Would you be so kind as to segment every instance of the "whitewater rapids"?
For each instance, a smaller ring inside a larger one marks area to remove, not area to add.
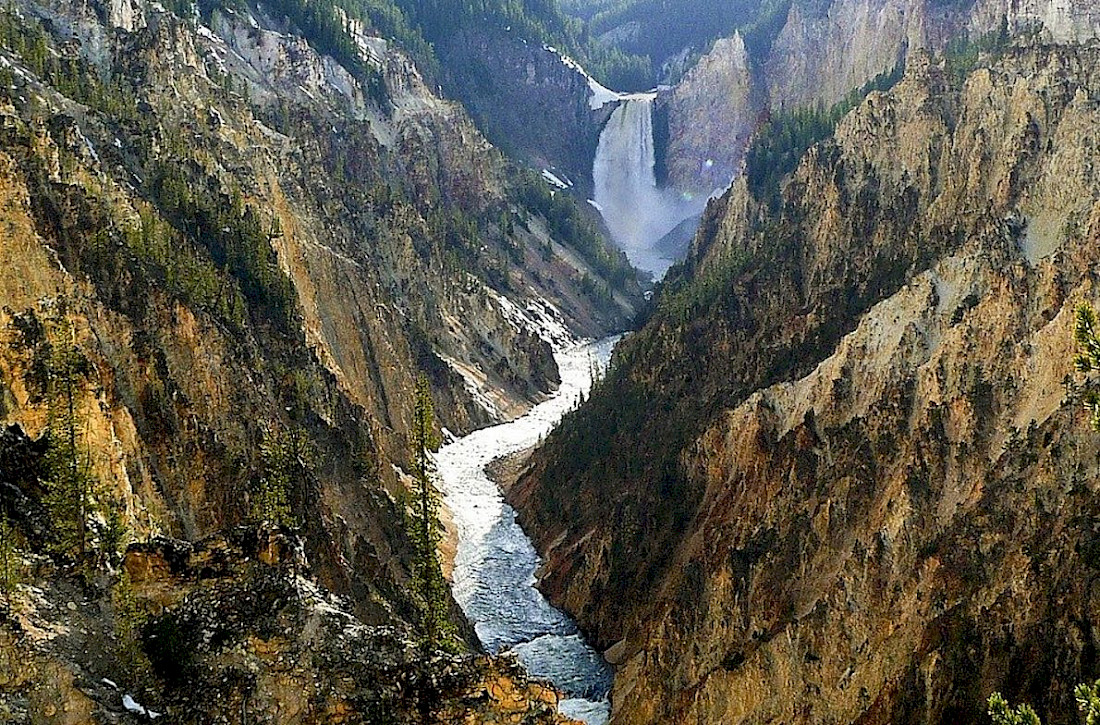
[[[593,371],[606,368],[617,337],[596,342],[580,345],[556,354],[562,382],[556,394],[517,420],[474,432],[443,447],[435,457],[444,503],[451,511],[457,528],[458,542],[453,577],[453,593],[486,649],[492,653],[513,651],[532,676],[550,681],[569,697],[558,705],[562,713],[593,725],[605,725],[611,710],[607,698],[613,674],[603,658],[585,642],[573,620],[552,606],[535,587],[535,572],[541,559],[517,522],[515,512],[505,501],[497,485],[486,476],[485,467],[495,459],[532,447],[545,437],[591,388]]]

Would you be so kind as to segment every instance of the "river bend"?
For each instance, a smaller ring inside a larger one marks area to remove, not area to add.
[[[573,620],[552,606],[535,587],[535,572],[541,560],[517,522],[515,512],[504,500],[498,486],[486,475],[485,467],[497,458],[530,448],[543,439],[591,388],[593,370],[605,369],[617,337],[585,344],[555,354],[563,383],[554,395],[514,421],[477,431],[443,447],[435,458],[445,504],[452,513],[459,534],[453,577],[453,593],[486,649],[492,653],[513,651],[532,676],[550,681],[569,697],[558,706],[563,713],[593,725],[604,725],[609,717],[608,691],[611,685],[611,670],[601,656],[585,642]]]

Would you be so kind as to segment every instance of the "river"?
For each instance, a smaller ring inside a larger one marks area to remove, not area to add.
[[[505,502],[497,485],[486,475],[485,467],[497,458],[530,448],[544,438],[591,387],[593,368],[605,369],[617,338],[610,338],[593,343],[583,344],[556,354],[562,382],[556,394],[514,421],[477,431],[443,447],[435,458],[445,504],[452,513],[459,534],[453,577],[453,593],[489,653],[513,652],[532,676],[549,681],[568,696],[558,705],[562,713],[593,725],[605,725],[610,709],[607,698],[613,673],[601,656],[584,641],[574,621],[551,605],[535,587],[535,572],[541,559],[517,522],[514,510]]]

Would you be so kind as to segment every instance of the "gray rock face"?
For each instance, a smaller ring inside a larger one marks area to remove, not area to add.
[[[704,56],[664,98],[668,114],[669,141],[666,160],[669,181],[678,188],[706,193],[725,188],[738,170],[744,148],[754,128],[761,109],[760,100],[755,92],[750,61],[743,39],[738,32],[732,38],[719,40],[710,52]]]
[[[111,27],[120,28],[130,33],[146,25],[144,8],[140,0],[108,0],[108,21]]]
[[[973,38],[999,30],[1005,21],[1011,33],[1037,31],[1044,41],[1058,43],[1080,43],[1100,36],[1100,4],[1093,2],[1074,2],[1067,0],[979,0],[970,9],[961,11],[924,0],[837,0],[820,14],[793,7],[766,63],[766,86],[771,107],[778,108],[834,103],[876,75],[891,70],[914,49],[941,50],[951,39],[968,34]]]
[[[591,181],[591,166],[601,128],[611,114],[612,107],[592,109],[590,103],[591,91],[587,77],[578,66],[566,63],[558,52],[505,31],[467,28],[436,48],[448,71],[452,92],[464,103],[491,141],[536,164],[552,168],[582,189],[587,189]]]
[[[709,192],[726,186],[737,172],[745,147],[765,107],[774,111],[815,105],[830,106],[881,73],[890,72],[915,49],[941,50],[953,39],[967,34],[973,38],[1000,30],[1004,22],[1012,33],[1036,32],[1042,41],[1058,43],[1080,43],[1100,36],[1100,3],[1065,0],[980,0],[966,10],[922,0],[836,0],[817,10],[795,2],[769,53],[754,70],[740,35],[718,41],[662,100],[668,114],[667,172],[669,182],[681,190]]]
[[[1083,42],[1100,36],[1100,4],[1090,0],[978,0],[971,12],[969,28],[981,32],[996,28],[1005,18],[1015,30],[1041,26],[1046,39],[1059,43]]]
[[[831,105],[872,77],[895,67],[909,47],[922,47],[925,43],[925,3],[913,0],[837,0],[823,15],[815,16],[792,6],[786,25],[776,40],[766,64],[766,87],[772,108],[790,108],[818,104]]]

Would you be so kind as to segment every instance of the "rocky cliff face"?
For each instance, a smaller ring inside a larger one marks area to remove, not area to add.
[[[832,105],[876,75],[890,70],[903,61],[907,49],[926,47],[926,3],[909,0],[840,0],[830,4],[824,13],[818,14],[793,3],[786,23],[773,44],[765,65],[767,94],[772,106],[777,109],[802,107],[815,104]]]
[[[1100,9],[1093,2],[1070,2],[1066,0],[1026,0],[1022,2],[1007,2],[1003,0],[978,0],[970,10],[970,29],[979,32],[987,32],[1007,20],[1009,27],[1018,30],[1030,28],[1039,30],[1046,39],[1059,43],[1080,43],[1096,38],[1100,33]]]
[[[829,108],[880,74],[888,73],[903,63],[909,53],[917,50],[942,51],[949,45],[979,40],[1004,29],[1012,35],[1034,33],[1048,43],[1082,43],[1100,35],[1100,9],[1091,3],[984,0],[974,3],[931,2],[927,0],[838,0],[828,3],[794,2],[772,43],[758,46],[759,57],[746,59],[740,36],[718,42],[670,93],[668,159],[669,176],[680,188],[694,190],[723,188],[738,171],[746,142],[758,125],[765,109],[773,113],[817,106]],[[714,163],[709,167],[700,167],[708,158]]]
[[[468,27],[450,35],[436,48],[446,65],[455,97],[461,99],[491,139],[506,150],[550,169],[586,194],[591,194],[591,172],[600,130],[611,114],[612,107],[592,107],[589,79],[575,64],[565,62],[559,51],[525,39],[514,33],[490,27]]]
[[[766,83],[773,108],[835,103],[873,77],[891,70],[913,49],[942,50],[950,41],[965,38],[976,40],[986,34],[999,32],[1003,24],[1012,35],[1035,31],[1048,43],[1081,43],[1098,36],[1100,11],[1093,3],[1072,3],[1053,0],[1020,3],[1001,0],[984,0],[974,3],[928,2],[924,0],[838,0],[821,9],[794,2],[786,22],[772,46],[766,62]]]
[[[726,188],[739,170],[741,154],[757,124],[762,108],[761,98],[754,88],[752,64],[742,37],[736,33],[732,38],[719,40],[712,47],[670,92],[659,98],[668,118],[668,140],[665,163],[668,181],[677,188],[707,194]]]
[[[322,55],[282,15],[262,6],[226,8],[183,20],[156,4],[16,3],[0,12],[0,380],[0,417],[39,442],[48,422],[48,405],[32,382],[53,340],[42,331],[55,320],[88,362],[75,396],[97,504],[120,520],[92,522],[105,567],[112,555],[102,537],[127,531],[115,545],[162,534],[188,540],[211,536],[255,517],[256,493],[274,467],[264,447],[289,436],[297,451],[281,472],[315,586],[345,598],[345,607],[363,626],[389,626],[408,639],[415,609],[407,587],[410,555],[400,504],[415,374],[428,374],[442,425],[459,432],[519,413],[558,382],[551,345],[623,326],[638,296],[622,259],[581,226],[560,224],[581,219],[543,186],[530,187],[479,134],[461,107],[432,94],[402,51],[350,24],[355,60]],[[42,520],[42,471],[28,463],[24,472],[3,468],[0,507],[17,525],[19,546],[41,551],[50,522]],[[111,628],[109,581],[92,581],[82,595],[102,627]],[[21,635],[5,610],[4,634],[44,656],[43,666],[61,672],[73,663]],[[0,700],[17,705],[38,682],[18,676],[0,683]],[[28,574],[32,583],[80,587],[43,563]],[[93,679],[111,674],[79,660]]]
[[[655,319],[623,345],[605,387],[554,435],[511,495],[549,560],[543,587],[580,617],[620,667],[613,698],[616,722],[976,722],[992,688],[1032,701],[1055,723],[1072,718],[1072,684],[1096,677],[1092,562],[1098,441],[1072,392],[1072,317],[1077,302],[1094,299],[1100,180],[1093,168],[1099,149],[1085,129],[1095,126],[1100,57],[1094,48],[1040,46],[1015,51],[957,83],[924,55],[912,57],[903,81],[888,94],[875,93],[841,123],[833,138],[810,151],[784,189],[778,211],[765,211],[741,184],[709,210],[683,279],[673,279]]]

